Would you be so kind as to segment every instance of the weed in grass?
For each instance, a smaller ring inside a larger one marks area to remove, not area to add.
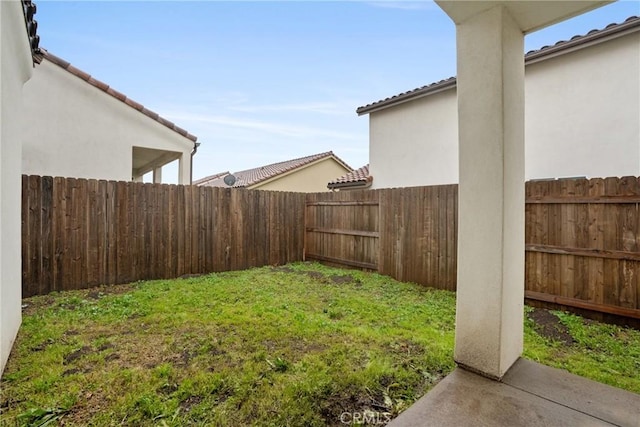
[[[284,372],[288,370],[290,366],[289,362],[279,356],[273,360],[273,362],[268,359],[266,359],[266,361],[272,369],[276,372]]]
[[[39,408],[30,408],[30,409],[18,415],[17,419],[20,423],[28,425],[31,427],[44,427],[60,420],[69,410],[65,408],[49,408],[45,409]]]

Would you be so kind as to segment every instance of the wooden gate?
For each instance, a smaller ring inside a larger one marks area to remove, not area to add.
[[[373,270],[378,271],[379,235],[379,193],[374,191],[359,191],[357,192],[325,193],[309,194],[306,201],[305,212],[305,259],[322,261],[337,264]]]

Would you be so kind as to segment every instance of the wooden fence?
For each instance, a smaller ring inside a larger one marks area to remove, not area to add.
[[[23,180],[23,296],[27,296],[67,289],[237,269],[309,259],[374,270],[397,279],[455,291],[457,262],[457,185],[329,193],[303,194],[26,176]],[[525,289],[528,300],[640,319],[640,185],[638,177],[595,179],[567,179],[526,183],[526,254]]]
[[[95,285],[125,283],[142,279],[173,278],[186,275],[239,269],[301,260],[303,251],[304,194],[239,190],[206,187],[182,186],[28,176],[23,176],[22,237],[23,271],[23,297],[56,291],[90,287]]]
[[[305,258],[337,264],[373,270],[378,270],[379,238],[379,198],[378,193],[374,191],[361,190],[352,192],[324,193],[312,193],[307,195],[305,213]]]
[[[576,308],[640,320],[640,186],[638,177],[600,179],[569,179],[527,182],[526,187],[526,253],[525,290],[527,299],[565,308]],[[456,290],[457,260],[457,185],[307,195],[306,236],[307,258],[376,270],[400,280],[410,281],[442,289]]]
[[[526,296],[531,299],[565,306],[640,319],[640,185],[637,177],[614,178],[601,179],[566,179],[549,181],[529,182],[526,187]]]
[[[306,225],[305,258],[374,270],[403,281],[409,281],[455,291],[456,275],[457,185],[442,186],[416,187],[397,189],[367,190],[308,194],[306,204]]]

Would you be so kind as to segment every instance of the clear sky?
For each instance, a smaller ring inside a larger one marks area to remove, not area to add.
[[[354,168],[368,163],[368,116],[358,117],[355,112],[357,107],[455,75],[455,27],[448,17],[432,1],[288,1],[272,2],[172,1],[150,2],[88,1],[68,2],[39,0],[37,16],[41,46],[196,135],[201,145],[194,159],[194,179],[222,171],[236,171],[331,150]],[[628,0],[615,3],[527,36],[525,40],[526,52],[640,14],[640,1]],[[176,169],[168,166],[162,175],[175,182]]]

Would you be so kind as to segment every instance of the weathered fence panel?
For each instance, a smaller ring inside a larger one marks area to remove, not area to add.
[[[335,193],[308,194],[306,201],[306,226],[305,257],[335,264],[375,270],[400,280],[409,281],[455,291],[456,275],[457,186],[453,185],[443,186],[417,187],[397,189],[346,191]]]
[[[640,319],[640,189],[639,177],[598,179],[567,179],[526,182],[525,231],[526,240],[525,287],[526,297],[530,300],[631,318]],[[307,257],[339,264],[377,270],[399,280],[410,281],[442,289],[455,290],[457,271],[457,185],[437,186],[307,195],[306,234]],[[356,223],[351,218],[366,214],[369,219],[376,218],[378,223]],[[367,245],[355,245],[355,239],[367,241]]]
[[[525,232],[526,252],[526,296],[531,299],[640,319],[640,211],[640,186],[637,177],[573,179],[528,182],[526,186],[526,228]]]
[[[457,185],[307,194],[42,177],[23,176],[22,212],[23,296],[84,287],[229,270],[308,259],[378,271],[394,278],[455,291],[457,262]],[[525,294],[527,299],[640,320],[640,181],[635,177],[598,179],[564,179],[526,183],[525,228]]]
[[[453,185],[378,190],[380,194],[380,240],[379,271],[383,274],[389,275],[399,280],[418,283],[442,289],[455,290],[456,286],[457,256],[457,186]]]
[[[95,285],[125,283],[143,279],[174,278],[182,275],[241,269],[271,264],[282,264],[302,259],[304,234],[304,194],[215,188],[27,176],[23,176],[22,237],[23,269],[23,297],[44,294],[49,292],[90,287]]]
[[[306,198],[305,223],[305,258],[373,270],[378,270],[379,244],[379,191],[374,191],[362,190],[358,191],[330,193],[316,193],[308,194]]]

